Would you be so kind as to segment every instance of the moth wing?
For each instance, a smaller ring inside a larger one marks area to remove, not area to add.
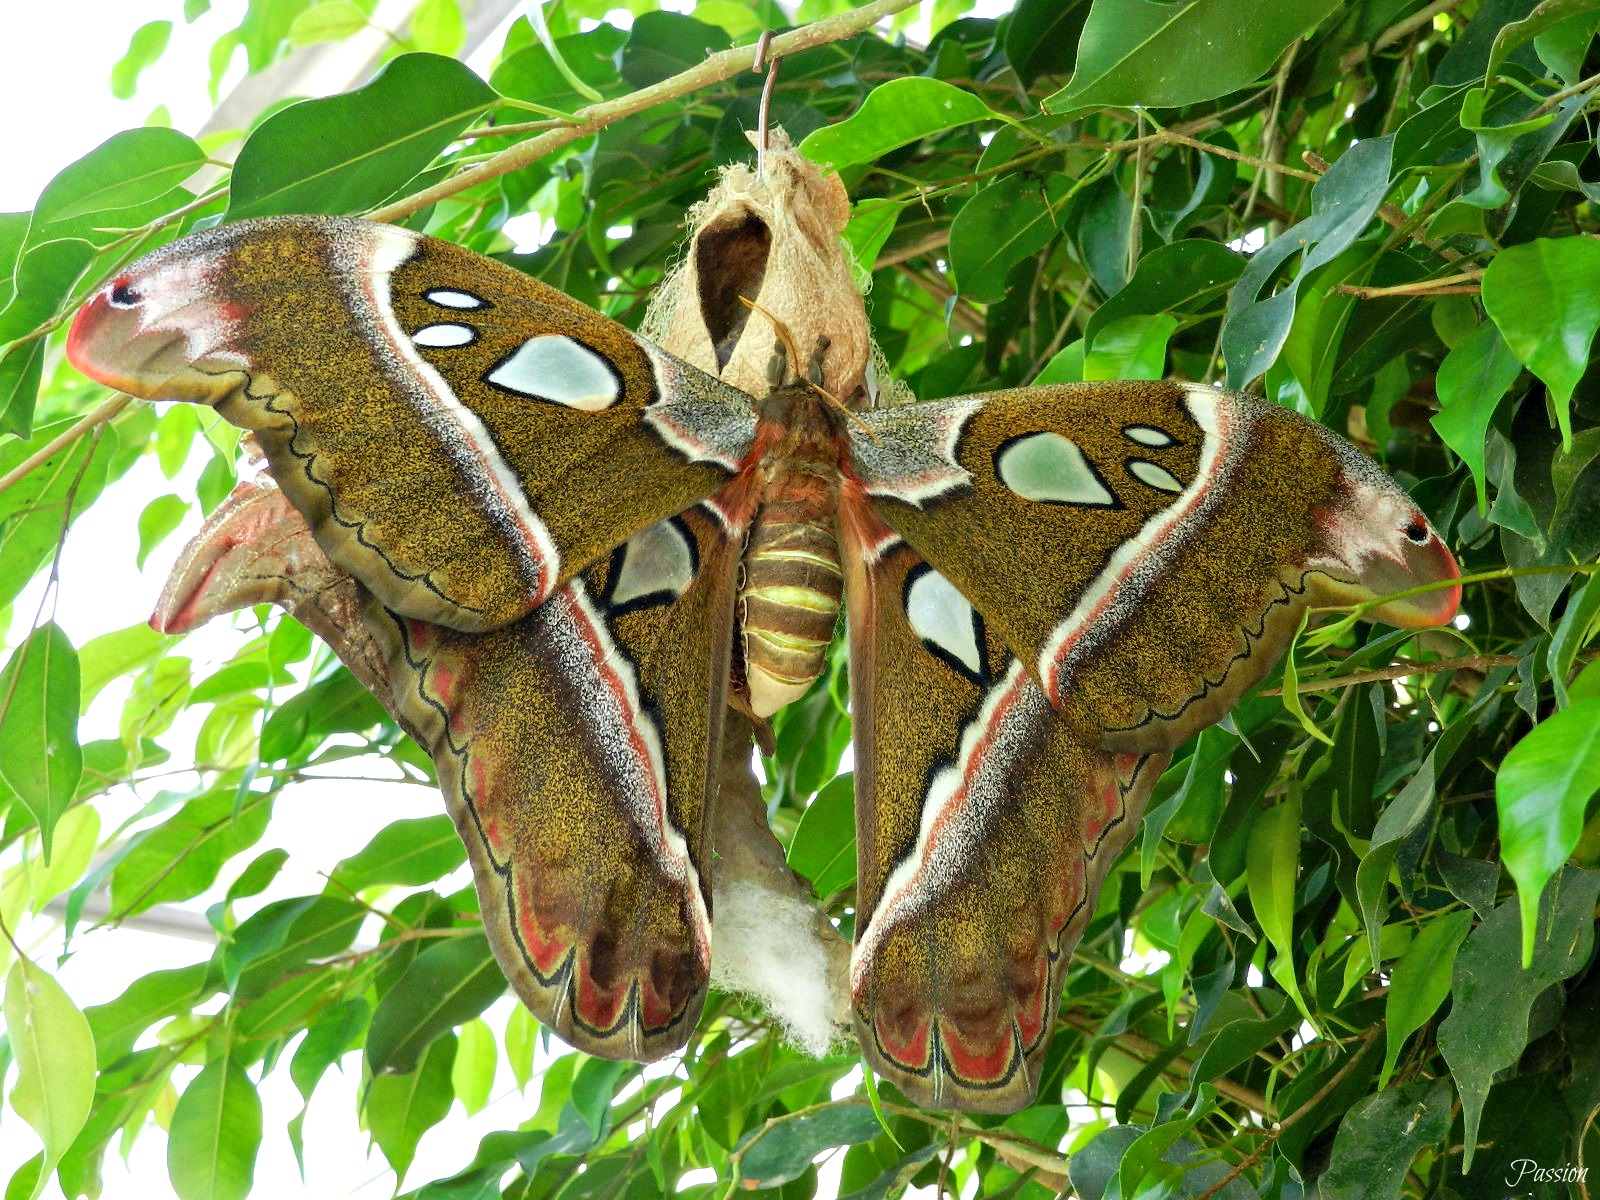
[[[397,613],[475,632],[519,619],[628,537],[712,494],[738,469],[755,424],[747,397],[640,340],[624,327],[499,262],[401,228],[332,217],[288,217],[247,221],[194,234],[152,253],[104,286],[80,311],[69,338],[69,358],[87,375],[140,397],[210,403],[228,421],[255,432],[283,491],[307,519],[328,556]]]
[[[398,616],[373,600],[365,613],[387,659],[401,718],[420,731],[472,863],[486,929],[498,960],[519,995],[541,1021],[579,1049],[604,1057],[650,1060],[679,1049],[690,1036],[702,1007],[710,965],[710,816],[729,663],[734,582],[742,531],[730,531],[708,506],[698,506],[639,533],[519,622],[485,634],[469,634]]]
[[[1455,561],[1419,509],[1377,466],[1342,439],[1303,417],[1242,394],[1174,383],[1094,383],[1010,390],[863,414],[876,439],[856,438],[853,463],[874,513],[960,590],[1023,661],[1082,741],[1121,751],[1168,750],[1221,716],[1272,667],[1309,604],[1351,603],[1458,577]],[[1404,626],[1436,625],[1454,615],[1460,585],[1387,602],[1367,615]]]
[[[850,984],[857,1031],[870,1065],[919,1105],[987,1112],[1013,1112],[1034,1098],[1071,953],[1092,913],[1103,877],[1135,829],[1166,756],[1113,753],[1082,743],[980,614],[907,544],[863,514],[847,515],[846,554],[856,772],[858,859],[857,930]]]

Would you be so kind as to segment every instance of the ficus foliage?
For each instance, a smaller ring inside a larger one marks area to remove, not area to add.
[[[716,166],[747,155],[762,76],[708,77],[706,55],[849,6],[704,0],[682,15],[634,2],[631,28],[599,20],[614,0],[558,0],[510,26],[478,72],[457,61],[466,34],[457,0],[423,0],[370,78],[343,95],[269,106],[244,130],[200,142],[169,128],[130,129],[58,172],[31,212],[0,215],[0,603],[10,615],[0,695],[0,916],[7,927],[2,1137],[42,1146],[5,1193],[26,1197],[54,1171],[67,1196],[98,1195],[102,1161],[133,1138],[167,1139],[171,1186],[183,1200],[247,1194],[262,1141],[261,1079],[285,1071],[308,1100],[336,1063],[361,1076],[360,1119],[407,1193],[420,1199],[725,1194],[734,1183],[810,1197],[822,1173],[844,1195],[1240,1197],[1556,1196],[1600,1147],[1600,975],[1592,970],[1600,831],[1587,809],[1600,781],[1600,582],[1600,389],[1588,369],[1600,312],[1600,164],[1593,153],[1600,0],[1194,0],[1024,0],[996,17],[938,0],[926,45],[904,35],[912,13],[784,60],[770,115],[849,185],[849,248],[871,280],[868,311],[891,368],[922,399],[1037,381],[1172,376],[1252,388],[1352,436],[1412,490],[1470,575],[1458,629],[1413,635],[1324,618],[1266,687],[1176,756],[1074,959],[1038,1104],[1007,1119],[917,1113],[888,1088],[871,1104],[850,1055],[814,1061],[787,1047],[758,1008],[718,996],[681,1059],[649,1070],[565,1054],[505,1004],[449,821],[440,813],[375,829],[360,854],[307,864],[328,882],[311,895],[281,887],[273,824],[311,774],[350,767],[426,782],[429,763],[305,630],[266,608],[238,619],[225,647],[153,634],[128,596],[105,597],[114,630],[73,644],[31,583],[141,458],[184,485],[146,498],[117,553],[130,562],[191,531],[234,485],[234,434],[187,408],[134,407],[63,438],[106,397],[63,365],[62,325],[85,294],[134,254],[215,219],[288,212],[363,213],[456,179],[406,222],[502,258],[621,320],[636,324]],[[836,680],[781,716],[766,773],[772,824],[833,913],[848,920],[854,876],[849,786],[839,775],[849,732]],[[216,946],[82,1011],[51,975],[61,953],[167,904],[207,912]],[[369,22],[372,0],[256,0],[211,56],[214,78],[238,58],[258,73],[306,44],[351,38]],[[423,1132],[480,1106],[491,1088],[521,1090],[521,1122],[459,1147],[457,1174],[432,1181],[407,1174]],[[138,33],[110,83],[121,95],[168,44],[161,21]],[[571,138],[574,112],[662,83],[649,102]],[[541,136],[549,150],[510,173],[460,171]],[[553,235],[537,250],[516,252],[502,225],[535,212]]]

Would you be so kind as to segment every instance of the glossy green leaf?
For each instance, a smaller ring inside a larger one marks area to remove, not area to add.
[[[77,736],[80,687],[77,654],[61,629],[52,622],[40,626],[15,649],[0,674],[0,775],[33,815],[39,826],[46,863],[50,860],[53,830],[74,797],[82,771],[82,753]]]
[[[439,879],[465,862],[465,852],[452,820],[447,815],[441,815],[396,821],[386,826],[358,853],[340,862],[334,869],[331,879],[340,886],[355,891],[375,885],[421,885]]]
[[[1595,942],[1594,906],[1600,893],[1600,872],[1567,870],[1543,899],[1541,924],[1547,932],[1535,948],[1531,962],[1524,965],[1519,954],[1521,921],[1517,904],[1503,903],[1468,937],[1457,953],[1452,983],[1452,1009],[1438,1030],[1439,1046],[1455,1080],[1462,1104],[1465,1139],[1463,1169],[1470,1171],[1477,1148],[1479,1124],[1495,1073],[1514,1065],[1528,1045],[1531,1014],[1536,1000],[1550,985],[1571,976],[1588,962]]]
[[[1392,163],[1392,137],[1360,141],[1344,153],[1312,190],[1311,216],[1288,229],[1251,258],[1230,297],[1221,344],[1231,386],[1240,387],[1263,372],[1277,358],[1292,324],[1299,286],[1309,273],[1343,253],[1365,232],[1387,193]],[[1294,278],[1270,294],[1264,294],[1282,265],[1296,254],[1304,254]]]
[[[1433,1017],[1448,995],[1453,966],[1458,948],[1471,929],[1473,913],[1469,910],[1458,910],[1427,922],[1391,969],[1389,991],[1385,1001],[1387,1047],[1379,1081],[1380,1088],[1386,1086],[1406,1039]]]
[[[1577,845],[1588,803],[1600,789],[1600,698],[1577,702],[1540,723],[1509,750],[1494,779],[1503,860],[1517,885],[1523,932],[1523,965],[1530,964],[1534,952],[1539,901],[1547,882],[1560,869]]]
[[[86,712],[90,704],[110,682],[154,660],[168,644],[168,638],[150,628],[147,622],[141,621],[126,628],[103,634],[85,643],[78,651],[80,671],[80,712]]]
[[[1327,1200],[1387,1200],[1401,1195],[1406,1175],[1418,1153],[1435,1146],[1448,1134],[1453,1117],[1451,1088],[1445,1079],[1409,1084],[1371,1096],[1357,1104],[1341,1121],[1326,1174],[1319,1181],[1319,1194]]]
[[[1097,308],[1086,326],[1091,341],[1103,326],[1124,317],[1140,314],[1202,313],[1222,306],[1226,291],[1237,279],[1247,260],[1219,243],[1193,238],[1155,247],[1141,258],[1126,285]]]
[[[1004,42],[1006,57],[1021,80],[1029,87],[1039,75],[1064,73],[1071,69],[1074,52],[1090,8],[1089,0],[1022,0],[1013,9],[1006,27]]]
[[[1274,805],[1256,817],[1250,833],[1247,855],[1247,887],[1256,918],[1276,954],[1271,969],[1273,976],[1309,1020],[1310,1013],[1295,977],[1293,929],[1301,828],[1299,803],[1290,801]]]
[[[1177,318],[1164,314],[1131,315],[1101,326],[1083,359],[1083,378],[1087,381],[1130,379],[1154,380],[1165,377],[1168,341],[1178,326]]]
[[[482,935],[446,938],[419,953],[397,982],[379,999],[367,1038],[367,1057],[374,1075],[410,1072],[431,1044],[456,1026],[478,1015],[505,992],[507,984]]]
[[[180,1200],[243,1200],[250,1193],[262,1134],[262,1105],[254,1085],[237,1060],[227,1057],[208,1063],[183,1091],[172,1114],[168,1135],[167,1166],[173,1188]]]
[[[234,170],[228,220],[282,213],[354,213],[382,202],[407,184],[496,100],[495,93],[464,65],[435,55],[410,53],[391,61],[372,82],[347,94],[298,103],[273,115],[252,133],[240,151]]]
[[[185,181],[204,163],[205,155],[193,139],[175,129],[157,127],[129,130],[112,136],[89,153],[58,173],[41,194],[34,212],[30,241],[37,244],[46,238],[69,236],[59,227],[89,216],[134,209],[166,196]]]
[[[790,867],[810,880],[817,896],[826,897],[854,884],[856,876],[854,777],[846,774],[830,781],[804,810],[789,845],[788,860]]]
[[[962,296],[977,302],[992,302],[1003,298],[1011,269],[1020,261],[1040,251],[1058,233],[1061,210],[1072,187],[1071,179],[1054,173],[1041,181],[1011,174],[978,192],[958,213],[950,228],[949,261]]]
[[[1099,106],[1177,107],[1220,97],[1264,76],[1291,43],[1311,31],[1338,6],[1336,0],[1290,0],[1266,6],[1244,0],[1096,0],[1079,39],[1077,60],[1070,84],[1044,101],[1048,112],[1071,113]]]
[[[33,1129],[43,1143],[43,1163],[29,1197],[37,1196],[90,1114],[94,1090],[96,1063],[94,1040],[87,1020],[52,976],[26,959],[19,958],[8,972],[3,1005],[9,1047],[18,1071],[10,1096],[11,1108]]]
[[[1497,407],[1523,369],[1492,322],[1485,321],[1447,354],[1437,374],[1437,388],[1442,410],[1431,419],[1435,430],[1468,467],[1474,481],[1480,512],[1487,512],[1485,449],[1487,431]]]
[[[493,1088],[498,1059],[498,1049],[493,1033],[483,1020],[475,1018],[461,1025],[457,1033],[458,1045],[451,1076],[452,1089],[469,1116],[481,1111],[488,1101]]]
[[[1600,243],[1584,237],[1538,239],[1502,249],[1487,266],[1481,284],[1483,303],[1514,356],[1548,386],[1564,446],[1572,442],[1570,404],[1574,387],[1587,369],[1591,342],[1600,324]]]
[[[743,1187],[753,1189],[774,1187],[799,1177],[810,1165],[813,1158],[826,1149],[868,1141],[880,1132],[878,1121],[869,1107],[853,1103],[838,1103],[810,1113],[800,1113],[773,1118],[751,1133],[741,1144],[734,1157],[738,1164],[739,1180]]]
[[[980,121],[998,120],[1002,117],[971,93],[939,80],[924,78],[890,79],[869,93],[859,109],[846,120],[813,132],[802,141],[800,151],[812,161],[839,167],[866,162],[897,148],[950,129]]]
[[[402,1182],[415,1155],[416,1146],[423,1133],[441,1121],[449,1111],[454,1099],[451,1076],[456,1047],[456,1037],[448,1035],[433,1041],[416,1069],[406,1074],[385,1074],[374,1077],[367,1090],[364,1109],[367,1126],[383,1155]]]
[[[167,20],[155,20],[142,25],[132,33],[127,51],[112,68],[110,84],[112,94],[119,99],[127,100],[133,97],[141,73],[148,67],[158,61],[167,48],[172,29],[172,22]]]

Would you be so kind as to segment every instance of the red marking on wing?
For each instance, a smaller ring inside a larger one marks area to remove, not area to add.
[[[1039,1041],[1046,1029],[1045,1003],[1049,993],[1049,956],[1041,952],[1035,961],[1035,978],[1026,996],[1015,1016],[1017,1031],[1025,1053],[1033,1048]]]
[[[1009,1021],[991,1044],[986,1044],[977,1037],[954,1028],[951,1022],[940,1021],[941,1038],[945,1054],[953,1072],[961,1079],[979,1084],[993,1083],[1002,1079],[1009,1073],[1016,1056],[1016,1048]]]
[[[554,932],[548,932],[540,923],[537,899],[532,881],[528,879],[527,872],[513,870],[513,883],[518,934],[530,963],[546,983],[554,977],[573,948],[570,933],[565,940]]]
[[[932,1029],[932,1017],[924,1010],[919,1010],[917,1019],[908,1030],[896,1031],[887,1023],[890,1013],[881,1010],[876,1016],[874,1022],[877,1039],[881,1047],[890,1058],[914,1071],[924,1070],[930,1063],[932,1051],[931,1037]],[[913,998],[912,1002],[920,1005],[920,999]]]
[[[580,954],[575,964],[576,985],[574,999],[575,1014],[584,1025],[599,1031],[609,1031],[617,1026],[627,1002],[633,981],[631,974],[624,974],[603,984],[595,975],[605,967],[588,955]]]

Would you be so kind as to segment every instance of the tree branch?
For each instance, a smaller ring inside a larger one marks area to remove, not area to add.
[[[540,134],[446,180],[365,215],[372,221],[395,221],[478,184],[514,172],[563,147],[603,129],[613,121],[737,76],[753,66],[753,45],[717,52],[696,66],[660,82],[621,97],[585,107],[574,113],[575,123]],[[858,9],[826,18],[771,39],[767,52],[768,60],[796,53],[861,33],[883,18],[913,6],[918,0],[876,0]]]

